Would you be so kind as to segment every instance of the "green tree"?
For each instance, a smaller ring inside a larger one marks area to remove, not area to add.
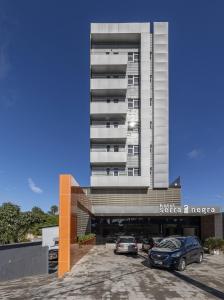
[[[56,215],[58,212],[58,206],[56,205],[52,205],[50,208],[50,209],[49,213],[53,215]]]
[[[31,212],[21,212],[20,207],[9,202],[7,203],[3,203],[0,207],[0,243],[3,244],[18,242],[22,241],[32,225],[36,223],[40,222],[40,218],[38,216],[34,216]]]

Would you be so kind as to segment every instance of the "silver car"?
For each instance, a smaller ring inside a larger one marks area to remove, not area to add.
[[[128,253],[137,254],[138,252],[138,247],[135,238],[131,236],[120,236],[117,241],[116,244],[114,252],[115,254],[122,253]]]

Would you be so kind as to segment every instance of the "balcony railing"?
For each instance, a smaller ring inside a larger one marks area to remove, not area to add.
[[[91,102],[90,109],[90,114],[93,115],[99,115],[120,114],[126,114],[127,112],[127,104],[126,102],[110,103],[106,103],[99,101],[95,101],[97,102]]]
[[[126,125],[122,125],[117,128],[96,127],[92,126],[90,128],[90,137],[92,140],[97,139],[97,140],[102,139],[102,140],[107,139],[112,139],[116,140],[121,139],[126,139],[127,135],[127,127]]]
[[[127,78],[92,78],[90,82],[90,86],[91,92],[93,95],[123,95],[123,97],[126,93],[127,87]]]
[[[105,52],[104,55],[101,53],[99,54],[91,54],[91,70],[94,72],[105,72],[112,71],[125,72],[127,67],[127,52],[126,55],[117,54],[113,54],[107,55]]]
[[[102,176],[96,175],[92,175],[90,179],[91,181],[91,186],[94,187],[119,187],[117,186],[124,187],[148,187],[150,182],[150,181],[149,177],[135,176],[112,176],[106,175]]]
[[[126,163],[127,159],[127,156],[126,152],[92,152],[91,150],[90,155],[90,162],[93,164],[111,164]]]

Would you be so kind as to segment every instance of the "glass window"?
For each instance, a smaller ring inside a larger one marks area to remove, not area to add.
[[[131,154],[132,156],[133,152],[133,145],[128,145],[128,154]]]
[[[118,122],[114,122],[114,124],[113,122],[114,128],[118,128]]]
[[[134,52],[134,62],[138,62],[139,60],[139,53],[138,52]]]
[[[114,103],[118,103],[119,102],[118,99],[114,99]]]
[[[134,168],[134,176],[139,176],[139,168]]]
[[[139,107],[139,99],[134,99],[134,108],[138,109]]]
[[[133,75],[128,75],[128,85],[133,85]]]
[[[139,153],[139,146],[138,145],[134,145],[134,155],[138,155]]]
[[[114,168],[114,176],[118,176],[118,168]]]
[[[131,62],[133,61],[133,52],[128,52],[128,61]]]
[[[138,132],[139,128],[139,126],[138,122],[134,121],[130,121],[129,123],[128,121],[128,131],[133,131]]]
[[[137,85],[139,85],[139,76],[138,75],[134,75],[133,80],[134,80],[133,84],[136,86]]]
[[[107,103],[110,103],[110,99],[107,99]]]
[[[110,128],[110,122],[106,122],[106,128]]]
[[[128,168],[128,176],[133,176],[133,168]]]
[[[114,145],[114,152],[119,152],[119,146],[118,145]]]
[[[110,168],[107,168],[106,171],[107,175],[110,175]]]
[[[107,145],[107,152],[110,152],[110,145]]]
[[[128,101],[128,108],[131,109],[133,108],[133,99],[129,98]]]

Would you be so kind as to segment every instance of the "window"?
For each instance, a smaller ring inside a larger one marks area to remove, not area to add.
[[[139,123],[136,121],[132,121],[128,122],[128,131],[133,131],[138,132],[139,128]]]
[[[128,108],[131,109],[133,108],[133,99],[129,98],[128,101]]]
[[[150,144],[150,154],[152,151],[152,144]]]
[[[118,103],[118,99],[114,99],[114,103]]]
[[[152,121],[150,121],[150,129],[152,129]]]
[[[152,75],[150,75],[150,82],[152,82]]]
[[[106,55],[109,55],[110,53],[111,52],[106,52]]]
[[[110,99],[107,99],[107,103],[110,103]]]
[[[128,176],[139,176],[139,168],[128,168]]]
[[[139,168],[134,168],[134,176],[139,176]]]
[[[133,148],[134,152],[133,150],[134,153],[132,154],[137,155],[139,154],[139,146],[138,145],[134,145]]]
[[[139,145],[128,145],[128,155],[131,155],[129,156],[134,155],[138,155],[139,153]]]
[[[139,75],[128,75],[128,85],[130,86],[134,85],[135,86],[139,85]]]
[[[133,176],[133,168],[128,168],[128,176]]]
[[[110,175],[110,168],[107,168],[106,171],[107,175]]]
[[[114,168],[114,176],[118,176],[118,168]]]
[[[113,122],[114,128],[118,128],[118,122],[114,122],[114,124]]]
[[[138,109],[139,107],[139,102],[140,104],[139,99],[135,98],[136,99],[132,98],[129,98],[128,101],[128,108],[130,109],[134,109],[132,108]]]
[[[110,152],[110,145],[107,145],[106,149],[107,147],[107,152]]]
[[[119,146],[118,145],[114,145],[114,152],[119,152]]]
[[[128,52],[128,62],[133,62],[133,52]]]
[[[133,99],[134,101],[134,108],[137,109],[139,108],[139,99]]]
[[[133,145],[128,145],[128,154],[131,155],[133,154]]]
[[[113,54],[115,54],[116,55],[120,53],[118,52],[113,52]]]
[[[106,122],[106,128],[110,128],[110,122]]]
[[[138,62],[139,60],[139,53],[137,52],[128,52],[128,62]]]

